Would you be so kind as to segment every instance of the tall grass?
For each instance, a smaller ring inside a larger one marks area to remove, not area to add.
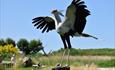
[[[97,67],[115,67],[115,62],[114,64],[115,59],[108,59],[108,58],[104,60],[101,58],[101,60],[99,56],[99,59],[97,55],[95,60],[95,57],[91,56],[70,56],[70,66],[71,70],[96,70]],[[46,57],[48,56],[40,56],[42,57],[37,56],[31,57],[34,63],[35,61],[35,64],[40,63],[44,66],[44,68],[40,68],[37,70],[51,70],[54,66],[55,68],[56,64],[61,62],[61,57],[58,55],[54,55],[52,56],[53,55]],[[33,68],[32,67],[26,68],[25,69],[22,65],[22,61],[19,59],[24,57],[20,56],[18,56],[16,62],[17,63],[13,66],[14,67],[8,70],[32,70]],[[65,57],[62,64],[63,66],[66,65],[67,61],[66,62],[66,57]],[[104,56],[103,57],[104,59]]]
[[[81,55],[79,56],[86,55],[92,55],[93,56],[97,55],[100,56],[98,55],[103,56],[115,56],[115,48],[108,48],[94,49],[78,49],[72,48],[70,54],[70,55],[74,56],[78,55],[76,56]],[[53,54],[62,54],[64,50],[65,49],[60,48],[62,49],[57,50],[59,51],[54,51]]]
[[[96,70],[97,67],[115,67],[115,57],[114,55],[115,49],[97,49],[99,50],[95,49],[97,50],[93,49],[95,50],[91,49],[72,49],[70,53],[70,64],[71,70]],[[44,66],[44,68],[40,68],[37,70],[51,70],[54,66],[55,68],[56,64],[61,62],[61,57],[64,50],[63,49],[59,49],[61,50],[55,51],[51,54],[53,55],[45,56],[41,55],[43,54],[37,55],[31,55],[27,57],[30,57],[32,59],[35,64],[38,64],[39,63]],[[11,70],[32,70],[32,67],[28,68],[24,68],[22,65],[22,60],[20,60],[24,58],[23,57],[22,55],[18,55],[17,58],[16,63]],[[63,61],[62,64],[63,66],[67,64],[67,56],[65,56]]]
[[[114,56],[110,57],[112,56],[70,56],[70,57],[69,61],[70,65],[75,66],[83,66],[87,64],[89,65],[93,63],[94,64],[98,66],[99,67],[115,67],[115,62],[114,64],[115,60],[115,57]],[[46,57],[47,56],[38,57],[40,56],[36,57],[38,56],[34,57],[33,56],[33,60],[37,63],[39,62],[43,64],[43,65],[50,66],[55,66],[56,64],[61,62],[61,56],[59,55],[54,55],[52,56],[53,55]],[[67,56],[66,56],[62,59],[64,59],[62,63],[64,65],[68,64],[67,63]]]
[[[1,63],[0,65],[0,70],[5,70],[5,65],[4,67]]]

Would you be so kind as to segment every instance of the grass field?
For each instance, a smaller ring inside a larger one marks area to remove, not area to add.
[[[87,50],[83,51],[81,50],[80,49],[81,53],[77,51],[77,54],[75,49],[74,48],[74,52],[73,50],[70,54],[70,59],[69,63],[71,68],[71,70],[96,70],[98,68],[110,68],[115,67],[115,50],[113,51],[112,49],[110,52],[110,48],[108,52],[106,48],[106,52],[104,48],[104,52],[101,48],[101,50],[98,49],[98,51],[92,50],[90,49],[89,51],[89,48],[87,52]],[[55,68],[56,64],[61,62],[61,58],[63,50],[62,49],[54,52],[48,56],[44,56],[40,54],[39,56],[38,54],[34,55],[36,54],[27,56],[30,57],[33,61],[35,64],[40,63],[42,63],[40,64],[44,66],[43,67],[36,69],[34,68],[34,70],[51,70],[54,66]],[[20,56],[17,56],[17,60],[15,61],[17,61],[16,65],[13,66],[13,68],[6,68],[6,70],[31,70],[33,69],[32,67],[26,68],[22,66],[22,61],[20,60],[22,57],[22,55],[18,55]],[[62,64],[62,65],[66,65],[67,63],[67,56],[65,56],[63,61]],[[85,55],[82,54],[85,53]],[[92,52],[94,53],[91,53]],[[106,53],[108,54],[105,54]],[[98,55],[99,54],[101,55]]]

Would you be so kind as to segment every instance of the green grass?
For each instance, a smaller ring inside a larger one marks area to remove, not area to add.
[[[70,54],[71,55],[75,56],[78,55],[76,56],[81,55],[81,56],[84,55],[94,55],[92,56],[96,55],[100,56],[98,55],[103,56],[101,55],[110,56],[115,56],[115,48],[108,48],[94,49],[78,49],[72,48]],[[59,51],[54,51],[53,54],[62,54],[64,50],[65,49],[60,48],[62,49],[57,50]]]
[[[115,67],[115,59],[112,59],[107,61],[105,60],[106,61],[102,61],[98,62],[100,61],[96,62],[95,62],[98,67]]]
[[[115,60],[115,59],[107,60],[102,60],[98,59],[98,60],[93,59],[89,60],[84,58],[85,59],[75,59],[71,60],[70,64],[72,68],[73,67],[85,67],[86,65],[87,69],[89,67],[93,67],[91,68],[95,67],[94,68],[98,67],[102,67],[106,68],[111,67],[115,67],[115,62],[114,64]],[[47,57],[41,57],[41,62],[40,60],[41,64],[45,65],[45,67],[44,68],[40,68],[37,70],[51,70],[56,64],[59,60],[56,59],[60,59],[56,56],[52,57],[54,56],[50,57],[50,59],[47,59]],[[25,68],[26,67],[20,67],[15,69],[16,70],[32,70],[32,67],[27,68],[29,67]],[[64,59],[63,65],[67,63],[66,62]],[[7,70],[14,70],[11,68],[9,69]],[[89,66],[87,68],[86,64],[87,65]],[[39,60],[39,59],[38,58],[38,60]],[[93,63],[93,66],[92,65]]]
[[[82,66],[87,64],[91,65],[90,64],[94,63],[96,66],[101,67],[115,67],[115,62],[114,64],[115,60],[115,56],[70,56],[70,65],[77,66]],[[55,66],[56,64],[61,62],[61,56],[59,55],[51,55],[47,57],[47,56],[38,57],[40,56],[31,57],[35,63],[39,63],[39,62],[44,65],[49,66]],[[67,58],[65,57],[63,61],[63,65],[67,63]]]
[[[93,67],[95,68],[95,66],[99,67],[106,67],[104,68],[111,67],[115,67],[115,62],[114,64],[115,60],[115,59],[105,59],[107,60],[98,59],[98,57],[97,55],[97,59],[92,59],[94,58],[89,59],[82,56],[78,56],[82,58],[81,59],[74,56],[73,55],[70,61],[71,68],[72,66],[77,67],[81,67],[82,65],[82,67],[87,65],[90,66],[93,64],[96,65]],[[37,70],[51,70],[51,68],[53,68],[59,61],[60,63],[60,57],[58,56],[50,56],[49,58],[44,56],[41,57],[37,58],[39,57],[34,58],[33,56],[33,61],[37,62],[36,63],[40,62],[41,64],[45,66],[45,68],[40,68]],[[22,67],[16,67],[14,70],[28,70],[32,70],[32,67],[27,68],[20,66]],[[64,66],[66,64],[66,60],[64,60],[63,63]],[[13,70],[12,68],[8,69],[5,70]]]
[[[89,66],[93,64],[94,64],[94,69],[95,67],[95,66],[100,67],[115,67],[115,49],[107,49],[109,48],[101,49],[73,49],[72,47],[70,54],[71,55],[70,58],[70,65],[76,67],[84,66],[89,65]],[[37,70],[52,70],[50,69],[56,65],[56,64],[61,62],[61,56],[64,50],[62,49],[60,49],[60,50],[52,52],[52,54],[47,57],[48,56],[44,56],[41,54],[36,54],[28,55],[28,57],[32,58],[33,62],[37,64],[38,63],[40,63],[45,66],[45,68],[41,68]],[[20,62],[17,58],[17,67],[16,65],[14,70],[32,70],[32,67],[26,68],[19,65],[22,65],[21,60]],[[63,65],[65,65],[67,63],[66,58],[64,58],[65,60],[63,61]],[[10,69],[6,69],[9,70],[13,70],[12,68],[8,68]],[[17,56],[20,57],[22,56]]]

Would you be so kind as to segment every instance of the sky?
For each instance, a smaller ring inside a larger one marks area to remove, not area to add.
[[[46,33],[42,34],[40,30],[35,29],[35,28],[32,24],[32,20],[34,17],[43,16],[52,16],[51,13],[51,12],[53,9],[64,10],[63,14],[65,14],[66,9],[69,4],[70,4],[72,0],[0,0],[0,40],[1,38],[5,39],[9,37],[16,41],[16,43],[19,39],[24,38],[30,41],[30,40],[35,39],[40,39],[43,43],[44,48],[45,46],[45,51],[56,50],[63,48],[63,44],[58,34],[55,30],[48,33]],[[91,13],[91,15],[87,17],[87,22],[86,26],[84,30],[84,33],[87,33],[95,36],[99,38],[98,40],[95,40],[91,38],[83,38],[75,37],[71,38],[71,43],[73,48],[79,48],[83,49],[92,48],[115,48],[115,0],[84,0],[87,6]]]

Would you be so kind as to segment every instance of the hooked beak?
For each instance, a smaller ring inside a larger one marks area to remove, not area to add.
[[[58,12],[60,16],[61,15],[63,17],[65,16],[61,13],[65,10],[61,10]]]

